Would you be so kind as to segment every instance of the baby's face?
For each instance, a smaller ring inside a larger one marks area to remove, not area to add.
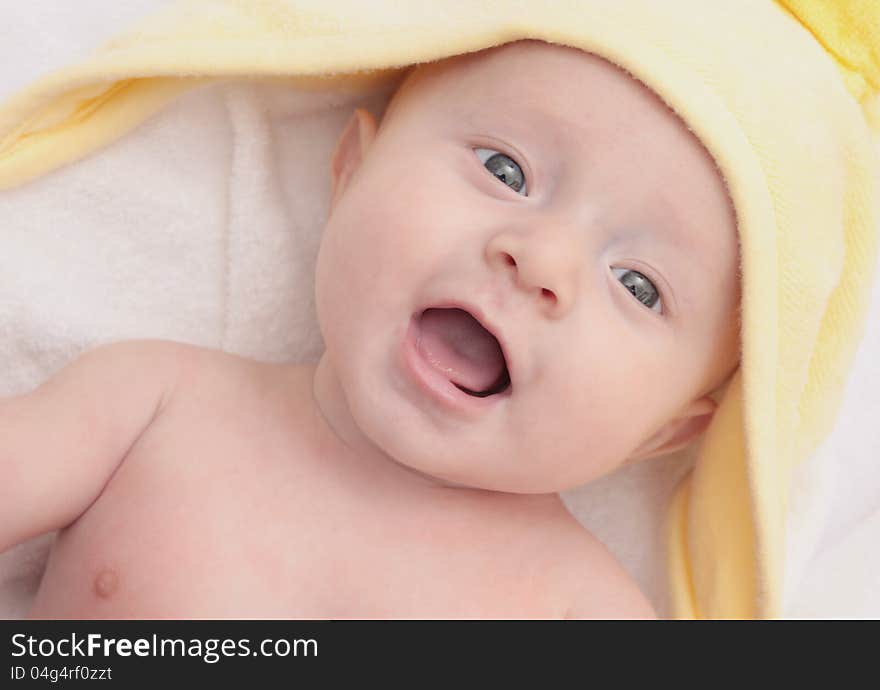
[[[707,425],[715,406],[706,394],[724,381],[738,362],[738,256],[734,213],[712,159],[686,127],[652,92],[611,64],[580,51],[536,42],[521,42],[420,70],[398,93],[375,138],[369,115],[360,112],[341,141],[334,163],[335,195],[317,264],[317,307],[327,352],[358,430],[381,451],[411,469],[455,483],[513,492],[557,491],[594,479],[627,461],[667,452],[687,443]]]

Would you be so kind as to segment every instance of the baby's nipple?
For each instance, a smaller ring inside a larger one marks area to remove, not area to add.
[[[94,591],[97,596],[105,599],[110,597],[114,594],[118,587],[118,576],[115,570],[107,568],[100,571],[96,577],[94,583]]]

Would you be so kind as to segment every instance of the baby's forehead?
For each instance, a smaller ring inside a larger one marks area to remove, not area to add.
[[[643,158],[652,152],[661,159],[670,151],[687,146],[689,159],[705,158],[706,153],[691,130],[653,90],[620,67],[598,56],[575,48],[532,40],[523,40],[418,66],[409,73],[391,103],[388,112],[401,111],[430,122],[451,121],[481,129],[507,125],[514,131],[527,130],[529,136],[590,143],[594,154],[616,152],[637,153]]]
[[[557,75],[562,76],[572,60],[599,60],[595,57],[577,49],[535,40],[521,40],[474,52],[458,55],[414,67],[405,80],[401,90],[418,87],[420,95],[424,96],[429,88],[433,91],[463,90],[468,87],[490,87],[494,90],[503,89],[527,93],[530,86],[536,83],[532,77],[539,75],[546,79]],[[482,93],[473,92],[473,96],[478,98]],[[529,72],[527,80],[524,70]]]
[[[631,125],[637,133],[641,118],[655,116],[659,110],[669,110],[656,94],[626,71],[601,57],[572,47],[535,40],[521,40],[471,53],[460,55],[413,67],[392,99],[389,111],[400,108],[423,113],[445,112],[456,118],[481,113],[503,118],[529,114],[539,117],[545,114],[549,119],[533,123],[540,126],[558,126],[560,131],[579,130],[585,123],[597,129],[619,128]]]

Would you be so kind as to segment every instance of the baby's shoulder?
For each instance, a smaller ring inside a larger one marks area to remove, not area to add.
[[[166,423],[191,424],[195,421],[215,429],[218,433],[222,430],[234,435],[246,428],[251,436],[258,428],[267,428],[273,424],[285,428],[304,415],[301,410],[308,390],[308,367],[268,363],[213,348],[166,340],[140,340],[127,343],[128,347],[138,349],[143,355],[140,359],[145,369],[152,369],[155,361],[161,360],[170,374],[161,414]]]
[[[658,617],[653,607],[630,575],[602,542],[568,514],[564,517],[558,517],[554,524],[553,537],[549,542],[552,551],[551,558],[554,563],[554,582],[562,594],[564,602],[564,617],[570,619],[652,619]]]
[[[306,366],[281,365],[260,361],[218,349],[180,342],[164,340],[132,341],[131,345],[139,347],[146,353],[161,352],[166,359],[172,359],[175,364],[175,383],[173,392],[178,398],[192,392],[205,402],[208,396],[215,400],[228,399],[238,404],[250,396],[264,397],[274,390],[283,391],[297,379],[305,380],[307,372]]]
[[[195,378],[202,380],[218,380],[223,374],[230,375],[243,370],[250,364],[257,365],[258,363],[220,350],[173,340],[153,338],[120,340],[94,349],[101,352],[110,353],[117,359],[123,356],[127,358],[128,366],[136,366],[138,370],[150,375],[156,375],[161,371],[172,374],[175,383],[190,382]]]
[[[497,500],[502,508],[495,523],[504,525],[506,539],[502,540],[509,549],[511,544],[519,543],[522,551],[530,554],[526,562],[520,564],[519,577],[530,576],[551,598],[554,615],[572,619],[610,619],[657,618],[654,609],[631,577],[603,543],[579,523],[566,508],[557,495],[514,496],[501,494]]]

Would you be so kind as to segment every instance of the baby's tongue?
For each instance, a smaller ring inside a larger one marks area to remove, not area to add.
[[[443,372],[454,383],[475,392],[485,391],[496,383],[505,366],[503,354],[497,340],[468,313],[457,309],[428,309],[422,315],[420,321],[421,334],[417,346],[423,357],[432,365]]]

